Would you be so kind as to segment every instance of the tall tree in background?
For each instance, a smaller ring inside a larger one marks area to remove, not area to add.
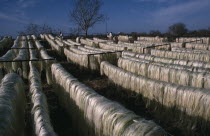
[[[105,20],[105,18],[104,14],[99,13],[100,9],[102,5],[102,1],[100,0],[75,0],[74,7],[74,8],[70,13],[71,20],[77,25],[78,25],[79,28],[85,32],[85,34],[86,38],[88,34],[88,30],[92,27],[97,23],[101,22]]]
[[[182,36],[188,32],[188,31],[185,24],[181,23],[177,23],[175,24],[174,24],[170,26],[168,31],[171,35],[176,36]]]

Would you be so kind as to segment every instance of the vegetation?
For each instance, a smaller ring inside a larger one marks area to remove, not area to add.
[[[105,20],[105,18],[104,14],[99,13],[100,9],[102,5],[102,1],[100,0],[76,0],[74,4],[74,9],[71,11],[70,15],[71,19],[78,27],[80,29],[85,32],[85,34],[86,38],[88,34],[88,30],[92,27],[97,23],[101,22]]]
[[[210,37],[210,28],[206,29],[194,30],[188,30],[185,24],[183,23],[176,23],[170,26],[169,27],[167,32],[163,33],[162,33],[158,30],[152,30],[148,33],[144,32],[136,33],[138,32],[124,33],[119,33],[125,35],[130,35],[135,39],[140,36],[149,36],[147,37],[153,36],[151,37],[157,36],[164,37],[168,37],[169,41],[173,41],[174,40],[178,37]]]
[[[168,33],[172,35],[173,36],[182,36],[187,33],[188,30],[187,29],[185,24],[181,23],[178,23],[171,25],[168,30]]]
[[[27,25],[26,25],[22,31],[18,32],[19,35],[31,35],[33,34],[37,36],[40,34],[46,33],[50,34],[51,33],[57,33],[57,30],[53,29],[53,28],[46,24],[40,25],[32,23],[31,23]]]

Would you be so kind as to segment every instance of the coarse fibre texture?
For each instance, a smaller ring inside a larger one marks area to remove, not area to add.
[[[146,63],[152,64],[165,67],[170,68],[178,69],[183,70],[185,70],[193,72],[210,72],[210,69],[208,68],[197,67],[191,66],[182,65],[178,64],[158,62],[151,60],[147,60],[143,58],[132,57],[130,56],[124,55],[122,58],[128,59],[134,61],[140,62],[141,64],[141,62]]]
[[[110,64],[110,63],[106,62],[101,62],[101,74],[106,76],[117,85],[141,95],[145,100],[147,106],[154,110],[165,118],[170,117],[177,117],[178,122],[187,122],[186,130],[196,127],[201,127],[204,134],[209,134],[210,108],[210,91],[207,89],[197,88],[185,86],[169,83],[162,81],[151,79],[143,76],[137,75]],[[169,110],[161,110],[163,107]],[[188,117],[192,117],[192,119],[186,118]]]
[[[25,122],[24,118],[26,102],[25,97],[24,84],[21,78],[17,74],[12,73],[5,75],[5,76],[2,80],[2,81],[0,89],[0,127],[0,135],[3,136],[23,136],[24,134],[24,130]]]
[[[206,54],[209,54],[210,52],[210,50],[206,50],[196,49],[182,48],[181,48],[175,47],[177,48],[172,48],[171,51],[179,52],[190,53],[199,53],[204,54],[202,53]]]
[[[210,45],[206,44],[198,43],[186,43],[185,49],[186,48],[193,49],[206,50],[210,50]]]
[[[74,120],[75,125],[79,128],[78,132],[79,131],[81,135],[113,136],[141,136],[145,135],[152,136],[162,136],[168,134],[164,130],[152,121],[145,120],[145,119],[136,115],[132,112],[126,109],[122,106],[115,102],[109,100],[102,96],[98,94],[93,90],[81,83],[64,69],[60,64],[53,64],[52,69],[54,85],[61,89],[56,89],[56,92],[64,104],[65,108],[69,109],[69,113]]]
[[[45,35],[45,38],[50,45],[52,49],[57,51],[59,54],[59,55],[63,56],[63,50],[64,48],[55,43],[55,41],[54,40],[49,38],[48,35]]]
[[[143,54],[131,52],[125,51],[122,54],[122,56],[129,56],[133,57],[140,58],[148,60],[151,60],[155,62],[159,62],[171,64],[176,64],[186,66],[198,67],[203,68],[210,68],[210,64],[209,62],[201,61],[193,60],[177,59],[163,57],[153,56],[155,55]]]
[[[85,39],[81,38],[80,40],[81,44],[82,44],[94,47],[99,47],[98,43],[97,43],[92,40],[87,38]]]
[[[12,63],[12,68],[14,72],[18,73],[26,79],[28,78],[28,63],[29,62],[25,61],[29,59],[28,55],[29,53],[27,49],[21,49],[16,57],[16,59],[15,57]],[[23,41],[21,41],[21,46],[22,44],[21,48],[27,48],[28,46],[27,41],[25,40]]]
[[[123,69],[133,73],[153,79],[163,81],[177,84],[187,86],[189,86],[201,88],[210,88],[210,73],[206,72],[194,72],[182,69],[178,69],[169,67],[165,67],[164,65],[160,65],[143,62],[136,61],[124,58],[119,58],[118,63],[118,67],[123,68]]]
[[[66,56],[68,61],[70,61],[83,67],[88,68],[92,70],[100,70],[100,63],[103,61],[109,61],[111,63],[115,64],[117,63],[117,59],[121,56],[121,53],[119,52],[115,52],[98,54],[103,52],[97,52],[93,51],[96,53],[91,53],[87,51],[83,51],[76,48],[70,48],[70,50],[66,49],[64,49],[64,53]]]
[[[55,133],[51,124],[50,119],[48,108],[47,99],[45,95],[42,90],[40,73],[39,72],[35,66],[30,62],[30,71],[29,75],[30,89],[30,96],[32,105],[32,109],[31,113],[33,121],[34,127],[34,132],[36,135],[37,136],[56,136],[56,133]]]
[[[210,54],[193,53],[179,52],[173,51],[157,50],[152,49],[151,51],[151,55],[157,56],[160,57],[172,58],[177,59],[192,60],[202,61],[209,62],[210,60]]]
[[[14,50],[8,50],[6,54],[1,57],[0,56],[0,61],[12,61],[16,56]],[[7,72],[8,73],[14,72],[13,71],[12,66],[12,62],[0,62],[0,68],[4,68]]]

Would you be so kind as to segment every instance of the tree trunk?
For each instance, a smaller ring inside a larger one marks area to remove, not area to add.
[[[85,30],[85,36],[87,39],[88,34],[88,30]]]

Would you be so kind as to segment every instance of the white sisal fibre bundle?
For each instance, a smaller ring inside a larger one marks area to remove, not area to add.
[[[93,37],[93,40],[98,43],[100,42],[104,42],[104,43],[109,41],[109,40],[97,38],[98,37]]]
[[[64,47],[64,43],[61,41],[57,39],[55,39],[55,41],[60,47]]]
[[[30,60],[38,60],[37,55],[37,53],[32,42],[30,40],[28,43],[29,50]]]
[[[8,37],[4,37],[0,42],[0,49],[3,49],[9,47],[7,46],[11,46],[9,44],[13,41],[12,38]]]
[[[83,46],[86,48],[92,50],[101,52],[110,54],[114,53],[113,55],[117,54],[115,55],[117,55],[117,59],[122,56],[122,53],[120,52],[116,52],[112,50],[109,50],[97,48],[88,46]],[[111,58],[116,58],[114,57],[113,57]],[[112,55],[110,55],[110,56],[111,56]]]
[[[192,49],[184,48],[179,48],[175,47],[177,48],[172,48],[171,51],[181,52],[192,53],[210,53],[210,51],[208,50]]]
[[[19,52],[19,53],[15,59],[14,57],[14,62],[12,62],[12,67],[14,71],[18,73],[26,79],[28,78],[28,62],[26,60],[30,59],[28,57],[28,50],[26,49],[21,49]],[[28,46],[27,42],[26,41],[22,41],[21,44],[22,44],[22,48],[27,48]]]
[[[40,55],[42,59],[53,59],[53,57],[49,56],[46,50],[45,49],[41,49],[40,51]]]
[[[133,40],[132,36],[124,35],[119,35],[118,38],[119,41],[128,42],[134,41]]]
[[[210,50],[210,48],[208,44],[204,44],[194,43],[186,43],[186,48],[193,49],[197,49],[205,51]]]
[[[52,48],[53,49],[57,49],[55,50],[59,49],[59,47],[53,40],[48,37],[48,35],[45,35],[45,38]]]
[[[68,42],[74,45],[79,45],[77,46],[82,45],[78,43],[73,41],[74,40],[68,39],[67,38],[67,42]]]
[[[20,41],[20,49],[17,55],[16,56],[17,59],[24,60],[28,59],[28,50],[25,48],[28,48],[29,47],[27,41],[26,36],[22,36],[22,41]],[[26,53],[27,55],[25,55]]]
[[[164,81],[172,83],[180,84],[180,85],[196,87],[201,88],[210,88],[209,83],[210,77],[210,73],[202,72],[194,72],[186,70],[181,69],[177,69],[168,67],[162,66],[155,64],[151,64],[151,63],[135,61],[123,58],[120,58],[118,61],[118,67],[123,68],[123,69],[136,74],[147,77],[152,79]]]
[[[82,44],[94,47],[98,47],[98,44],[94,42],[95,41],[85,38],[87,39],[80,39],[81,44]]]
[[[98,41],[92,40],[94,39],[87,38],[85,39],[89,42],[93,42],[91,43],[95,45],[95,47],[98,47],[100,42]]]
[[[119,40],[118,44],[114,44],[110,43],[110,45],[117,45],[124,46],[137,47],[148,47],[154,45],[154,43],[145,43],[147,44],[141,43],[132,43],[120,42]]]
[[[188,66],[184,65],[176,64],[165,63],[152,61],[144,59],[133,57],[127,56],[123,56],[123,58],[124,58],[135,61],[147,63],[154,64],[159,66],[163,66],[169,68],[179,69],[186,70],[194,72],[210,72],[210,69],[208,68],[196,67],[192,66]]]
[[[31,35],[31,36],[33,40],[37,40],[37,37],[35,35]]]
[[[18,54],[19,50],[17,49],[13,49],[14,48],[19,48],[20,46],[19,41],[20,43],[19,38],[18,36],[14,42],[13,46],[10,48],[12,49],[14,50],[16,56]]]
[[[208,129],[203,129],[204,133],[209,130],[208,122],[210,121],[210,103],[209,105],[210,99],[210,91],[206,89],[190,87],[169,83],[157,80],[147,78],[143,76],[138,76],[134,74],[117,67],[106,62],[101,62],[101,74],[106,76],[112,81],[116,84],[126,89],[136,92],[137,94],[141,94],[145,98],[147,98],[146,102],[149,107],[152,107],[152,109],[156,109],[160,114],[165,115],[162,113],[168,114],[167,112],[162,110],[157,110],[163,106],[171,110],[167,110],[173,115],[170,116],[177,116],[183,121],[189,122],[189,129],[194,125],[199,125]],[[189,117],[187,116],[194,117],[193,119],[189,120],[184,117]],[[177,114],[177,110],[182,112],[179,116]],[[152,101],[155,101],[157,105],[153,105]],[[198,122],[198,118],[202,118],[199,123]],[[120,79],[128,79],[126,84],[126,81]],[[158,105],[163,105],[159,107]]]
[[[63,55],[63,48],[58,45],[51,39],[46,35],[45,34],[45,38],[50,45],[52,49],[56,50],[60,55]]]
[[[53,64],[52,69],[54,85],[55,85],[61,89],[57,89],[57,93],[61,98],[68,105],[64,107],[68,108],[75,107],[73,111],[69,111],[72,117],[77,119],[75,121],[78,128],[79,126],[79,132],[83,135],[96,135],[103,136],[101,135],[112,136],[116,136],[133,135],[137,135],[144,136],[142,135],[154,136],[158,136],[167,135],[167,133],[160,127],[152,121],[145,120],[145,119],[134,114],[133,112],[126,109],[122,106],[117,103],[107,99],[104,97],[98,94],[93,90],[82,84],[70,74],[59,64]],[[67,92],[70,95],[66,95]],[[67,100],[66,97],[70,97]]]
[[[153,61],[152,61],[140,58],[130,56],[124,55],[126,56],[122,56],[122,58],[131,60],[141,62],[150,63],[154,63],[152,62],[156,63]],[[161,64],[160,62],[159,64]]]
[[[162,57],[171,58],[177,59],[192,60],[202,61],[209,62],[210,60],[210,55],[208,54],[192,53],[185,53],[172,51],[156,50],[152,49],[151,51],[151,55]]]
[[[56,133],[55,133],[51,124],[50,119],[48,108],[48,106],[45,94],[42,91],[41,81],[40,74],[36,68],[31,62],[30,65],[30,71],[29,75],[30,89],[30,96],[32,104],[32,110],[31,112],[34,123],[34,130],[36,135],[39,136],[56,136]]]
[[[86,54],[78,54],[73,52],[73,51],[66,49],[64,49],[64,53],[66,56],[68,61],[72,61],[73,63],[78,64],[81,66],[88,68],[88,55]]]
[[[109,50],[97,48],[85,45],[84,47],[88,49],[95,50],[95,51],[108,52],[115,52],[113,50]]]
[[[152,49],[148,49],[144,47],[128,47],[128,50],[132,50],[134,52],[143,53],[150,54],[151,50]]]
[[[8,50],[6,54],[1,57],[0,56],[0,61],[11,61],[16,57],[15,54],[14,50]],[[12,62],[1,62],[0,65],[0,67],[5,69],[7,72],[8,73],[12,72],[13,71],[12,66]]]
[[[122,56],[129,56],[139,58],[153,61],[155,57],[156,56],[154,56],[147,54],[136,53],[128,51],[123,51]]]
[[[108,45],[110,44],[104,43],[99,43],[99,47],[102,49],[111,50],[126,50],[126,47],[118,46]]]
[[[27,40],[32,40],[32,39],[31,35],[27,35],[26,38],[27,36]]]
[[[118,41],[118,44],[122,46],[122,45],[128,47],[128,50],[130,46],[130,48],[133,52],[144,53],[149,53],[149,55],[152,48],[150,47],[152,47],[156,49],[170,50],[171,46],[170,43],[119,43]],[[162,45],[164,46],[159,46]]]
[[[136,44],[144,46],[146,45],[146,46],[151,45],[155,44],[153,45],[157,44],[161,44],[160,43],[148,41],[134,41],[134,44]]]
[[[25,112],[25,108],[26,104],[25,95],[24,84],[22,80],[17,74],[11,73],[6,75],[5,76],[2,80],[1,86],[0,89],[0,121],[0,135],[3,136],[22,136],[24,135],[25,119],[24,120]]]
[[[90,49],[80,46],[78,46],[78,49],[82,51],[84,51],[90,53],[103,53],[100,51],[98,51]]]
[[[63,40],[63,42],[65,45],[66,46],[70,47],[74,47],[75,45],[65,40]]]
[[[90,52],[82,50],[79,49],[75,47],[72,47],[68,49],[75,53],[80,54],[90,54]]]
[[[137,40],[140,41],[153,42],[167,42],[168,40],[168,38],[166,37],[161,37],[158,36],[154,37],[138,37]]]
[[[44,40],[45,38],[45,34],[40,34],[40,38]]]
[[[49,38],[52,40],[56,39],[55,38],[52,34],[48,34]]]
[[[94,54],[88,55],[89,63],[89,68],[92,70],[98,70],[99,72],[100,68],[100,63],[103,61],[108,61],[113,64],[117,64],[117,60],[120,56],[120,53],[106,53],[104,54]]]
[[[130,43],[128,44],[122,43],[118,44],[120,43],[116,44],[109,43],[110,46],[117,47],[122,47],[127,50],[134,51],[132,52],[145,53],[150,53],[150,50],[152,49],[149,49],[145,48],[152,45],[145,46],[147,45],[143,46],[145,45],[141,46],[140,44],[140,46],[135,44]]]
[[[206,69],[210,68],[210,63],[208,62],[202,61],[192,60],[176,59],[170,58],[160,57],[152,55],[144,54],[137,53],[125,51],[123,51],[122,56],[130,56],[138,58],[146,59],[147,60],[151,60],[155,62],[158,62],[171,64],[175,64],[187,66],[197,67],[204,68],[208,68]]]
[[[30,62],[34,64],[32,65],[34,65],[41,71],[42,70],[44,66],[43,65],[44,62],[42,61],[38,61],[39,59],[39,52],[34,46],[33,42],[29,41],[31,42],[28,42],[28,44],[30,49],[29,50],[30,58]]]
[[[86,68],[88,68],[92,70],[100,70],[100,63],[103,61],[109,61],[111,63],[115,64],[117,63],[117,59],[121,56],[121,53],[107,53],[103,54],[91,53],[87,51],[83,51],[79,49],[75,48],[70,48],[70,50],[66,49],[64,49],[64,53],[67,57],[68,61],[72,61],[73,63],[77,64]],[[103,52],[99,52],[97,53],[101,53]]]
[[[181,42],[170,42],[171,48],[177,48],[175,47],[184,48],[185,47],[185,43]]]
[[[46,71],[46,75],[47,83],[50,84],[52,83],[51,78],[52,74],[51,76],[51,66],[54,62],[55,63],[56,60],[51,60],[54,59],[53,57],[49,56],[47,52],[45,52],[47,51],[43,49],[41,50],[40,51],[40,55],[42,59],[46,59],[45,60],[41,62],[39,67],[40,67],[41,70],[45,70]]]
[[[35,44],[37,49],[40,50],[44,49],[44,48],[38,40],[35,40]]]
[[[179,38],[176,38],[176,41],[179,42],[184,42],[197,43],[209,44],[210,42],[210,38],[208,37],[192,37],[190,38],[183,37]]]
[[[28,40],[27,39],[27,37],[25,36],[21,36],[21,40],[24,41]]]

